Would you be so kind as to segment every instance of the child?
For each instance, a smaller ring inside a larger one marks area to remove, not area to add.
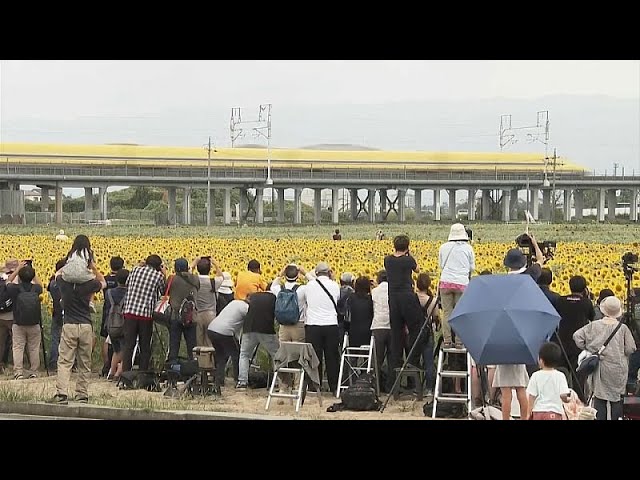
[[[89,267],[95,260],[88,237],[84,235],[78,235],[74,240],[72,247],[67,256],[67,261],[65,265],[59,272],[63,280],[69,283],[80,284],[93,280],[95,276]]]
[[[561,363],[561,349],[556,343],[547,342],[540,348],[538,361],[540,369],[532,374],[527,389],[531,411],[530,420],[563,420],[565,416],[563,404],[569,402],[570,392],[565,375],[554,368]]]
[[[56,274],[56,276],[60,275],[65,282],[76,284],[81,284],[89,281],[95,279],[95,275],[91,270],[90,265],[95,262],[95,258],[88,237],[84,235],[78,235],[74,240],[72,247],[67,256],[67,263]],[[96,313],[95,305],[93,301],[93,294],[90,303],[90,308],[92,313]]]

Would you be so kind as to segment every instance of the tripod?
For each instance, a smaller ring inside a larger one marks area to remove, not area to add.
[[[555,338],[557,342],[561,349],[564,358],[567,364],[569,372],[573,381],[575,382],[574,386],[577,394],[584,403],[589,403],[587,399],[583,388],[582,383],[579,379],[575,370],[572,366],[563,344],[558,334],[558,330],[556,329],[550,338],[550,342]]]
[[[425,331],[431,326],[433,319],[433,315],[437,308],[437,306],[440,300],[440,293],[438,292],[433,299],[434,307],[431,311],[422,324],[415,341],[406,356],[402,367],[396,376],[395,380],[385,401],[379,412],[383,413],[390,399],[393,395],[395,391],[399,386],[400,381],[402,377],[402,374],[406,368],[413,353],[416,348],[421,342],[422,337]]]

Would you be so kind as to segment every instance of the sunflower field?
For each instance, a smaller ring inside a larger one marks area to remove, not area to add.
[[[151,254],[159,254],[171,272],[174,260],[183,256],[191,262],[197,256],[211,255],[224,271],[230,272],[235,281],[238,272],[246,269],[248,261],[255,258],[261,263],[263,275],[267,282],[272,281],[286,264],[295,263],[311,271],[319,261],[326,261],[338,276],[343,272],[350,272],[357,276],[364,275],[374,278],[383,265],[383,257],[393,251],[392,240],[380,241],[363,239],[336,241],[322,238],[261,238],[248,236],[243,238],[217,238],[201,236],[187,236],[160,238],[130,235],[110,236],[93,235],[89,233],[100,271],[106,273],[110,272],[109,261],[112,256],[118,255],[124,258],[126,268],[131,268]],[[572,275],[582,275],[587,279],[590,290],[596,294],[603,288],[611,288],[620,299],[624,300],[626,289],[620,258],[627,251],[638,252],[638,243],[599,243],[575,241],[559,243],[555,258],[546,263],[555,276],[551,289],[563,295],[569,293],[568,281]],[[24,235],[0,234],[0,263],[9,258],[33,259],[34,267],[44,284],[53,273],[56,262],[67,254],[72,242],[56,242],[51,235],[34,234]],[[505,253],[514,244],[481,240],[474,243],[477,272],[489,270],[496,274],[505,272],[502,262]],[[437,253],[442,241],[416,240],[411,243],[411,251],[423,271],[431,274],[433,282],[438,280]],[[634,286],[638,286],[639,274],[634,273]],[[42,298],[45,305],[51,301],[45,293]]]

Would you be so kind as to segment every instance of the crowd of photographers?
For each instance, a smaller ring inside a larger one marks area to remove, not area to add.
[[[246,271],[240,272],[235,285],[211,256],[174,260],[171,274],[159,255],[151,255],[128,271],[121,257],[110,259],[111,272],[105,276],[97,269],[88,237],[79,234],[67,256],[56,264],[56,273],[44,286],[31,264],[10,259],[5,262],[0,283],[0,369],[8,363],[7,340],[12,337],[14,379],[34,378],[40,362],[41,333],[40,298],[45,287],[53,300],[51,336],[47,368],[58,373],[55,403],[67,403],[71,371],[78,372],[74,400],[88,402],[88,383],[94,338],[92,317],[94,294],[103,290],[105,299],[99,330],[103,363],[102,375],[115,380],[132,368],[136,351],[139,370],[150,370],[154,320],[165,295],[172,313],[165,324],[169,332],[168,362],[177,361],[183,336],[189,358],[195,346],[215,347],[216,365],[226,365],[230,358],[236,389],[247,388],[249,364],[256,347],[262,344],[273,359],[280,342],[310,342],[320,362],[320,379],[325,369],[329,391],[336,393],[341,347],[346,337],[351,345],[375,344],[382,391],[388,392],[427,319],[431,322],[407,362],[424,370],[427,395],[432,397],[435,382],[434,355],[436,332],[442,330],[442,348],[464,348],[448,324],[452,312],[462,297],[476,268],[471,231],[456,223],[438,253],[440,274],[438,303],[429,274],[422,272],[411,253],[409,237],[402,235],[393,238],[394,253],[385,257],[383,267],[372,280],[365,276],[357,278],[345,271],[338,279],[329,265],[321,261],[311,273],[296,265],[286,265],[276,278],[264,279],[258,260],[250,260]],[[594,346],[609,329],[605,326],[624,318],[620,302],[608,288],[594,299],[583,276],[573,276],[569,281],[571,295],[562,296],[552,291],[553,273],[542,265],[554,254],[556,242],[542,242],[542,250],[531,233],[517,237],[517,247],[508,251],[503,262],[509,274],[530,274],[561,317],[559,328],[551,339],[563,352],[555,366],[563,373],[568,387],[576,391],[584,401],[592,396],[599,418],[619,418],[628,383],[635,385],[638,372],[638,355],[632,335],[639,335],[633,324],[620,328],[602,360],[597,380],[575,375],[580,352]],[[536,410],[524,393],[539,366],[503,365],[489,367],[491,389],[501,391],[503,418],[511,417],[512,389],[525,418]],[[276,301],[287,294],[296,298],[294,321],[280,321]],[[636,271],[632,265],[638,260],[629,254],[623,259],[625,273]],[[225,386],[225,369],[218,368],[215,381],[219,387]],[[193,303],[189,321],[185,321],[185,304]],[[23,368],[23,355],[27,351],[30,370]],[[455,392],[461,392],[460,379],[455,379]],[[474,397],[481,395],[473,384]],[[280,388],[291,388],[284,381]]]

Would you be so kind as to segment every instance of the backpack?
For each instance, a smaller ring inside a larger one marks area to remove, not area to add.
[[[159,374],[152,371],[147,371],[131,370],[122,373],[119,378],[117,385],[121,390],[131,390],[142,389],[151,392],[161,392],[159,377]]]
[[[124,323],[123,306],[126,296],[126,292],[120,302],[116,304],[113,299],[111,288],[106,293],[110,302],[110,309],[107,318],[107,332],[110,338],[115,339],[122,338],[124,335]]]
[[[69,283],[79,284],[86,282],[95,278],[95,275],[89,270],[88,261],[78,255],[76,255],[69,258],[60,271],[62,279]]]
[[[341,394],[342,403],[345,410],[366,411],[378,410],[381,405],[377,395],[372,374],[366,373],[360,376],[356,381]]]
[[[289,289],[282,287],[276,298],[275,307],[275,318],[280,325],[296,325],[300,318],[300,314],[297,294],[296,291],[299,285],[295,285],[292,289]]]
[[[190,326],[193,323],[196,311],[196,306],[193,291],[181,302],[178,312],[178,320],[186,327]]]
[[[0,278],[0,313],[8,312],[12,310],[13,304],[8,292],[6,280]]]
[[[29,283],[29,290],[27,290],[25,284],[21,283],[19,286],[19,290],[14,307],[14,321],[16,325],[23,326],[31,326],[41,324],[41,304],[39,295],[35,290],[33,285]]]

